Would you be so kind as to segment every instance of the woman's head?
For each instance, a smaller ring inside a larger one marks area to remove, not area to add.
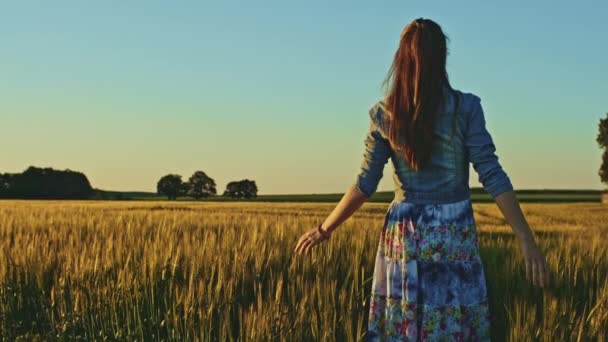
[[[406,160],[413,169],[418,170],[424,167],[430,159],[436,113],[443,102],[443,90],[445,86],[450,87],[446,69],[447,47],[447,37],[438,24],[429,19],[419,18],[408,24],[401,33],[400,43],[384,83],[386,87],[386,96],[385,103],[388,110],[392,113],[389,139],[391,144],[396,150],[403,151]]]

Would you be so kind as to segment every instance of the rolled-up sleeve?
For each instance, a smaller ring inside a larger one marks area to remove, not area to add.
[[[491,135],[486,128],[486,123],[483,109],[479,98],[476,98],[467,124],[466,137],[466,145],[469,159],[478,175],[479,182],[483,185],[484,189],[494,198],[504,192],[514,190],[510,179],[498,160],[496,153],[496,148]]]
[[[360,167],[360,170],[356,178],[354,185],[356,189],[368,198],[376,192],[379,183],[383,175],[384,167],[390,156],[391,147],[388,141],[381,132],[378,125],[374,120],[372,115],[370,118],[370,122],[368,131],[364,141],[364,147],[363,160]]]

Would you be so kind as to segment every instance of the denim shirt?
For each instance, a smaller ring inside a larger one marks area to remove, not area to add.
[[[365,139],[364,157],[354,185],[368,199],[376,190],[383,173],[384,166],[391,158],[394,170],[393,177],[395,185],[395,201],[406,201],[424,204],[456,202],[470,198],[469,177],[469,163],[472,163],[481,183],[486,191],[494,198],[503,192],[514,190],[511,181],[499,162],[493,140],[487,129],[480,98],[473,94],[446,88],[444,103],[437,116],[434,132],[435,141],[429,164],[418,172],[414,171],[408,164],[403,156],[394,151],[388,142],[388,129],[390,122],[390,115],[382,101],[376,102],[369,111],[369,129]]]

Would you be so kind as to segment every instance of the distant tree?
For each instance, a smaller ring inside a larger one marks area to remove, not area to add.
[[[182,175],[173,174],[169,174],[164,176],[158,181],[157,186],[157,190],[158,194],[167,196],[169,200],[175,200],[179,196],[185,194],[185,186],[181,179]]]
[[[258,189],[256,183],[254,182],[256,181],[244,179],[246,180],[241,181],[244,195],[245,198],[253,198],[257,197],[257,193]]]
[[[228,183],[224,192],[222,196],[228,196],[234,198],[253,198],[257,197],[257,193],[258,189],[256,183],[252,180],[245,179],[240,181],[233,181]]]
[[[189,186],[188,182],[182,182],[180,186],[179,192],[178,196],[186,196],[189,190]]]
[[[226,186],[226,188],[222,195],[222,196],[235,198],[237,197],[239,193],[238,186],[238,182],[234,181],[230,181]]]
[[[189,179],[187,183],[187,195],[188,195],[196,199],[204,198],[218,194],[217,193],[215,181],[204,172],[202,171],[196,171]]]
[[[602,163],[598,173],[600,177],[602,182],[608,184],[608,113],[606,113],[606,118],[600,119],[599,126],[599,132],[596,140],[600,147],[604,149],[602,159]]]
[[[49,167],[45,168],[30,166],[23,173],[5,174],[0,178],[0,196],[13,198],[36,199],[86,199],[90,198],[94,195],[94,191],[87,178],[83,173],[74,171],[67,169],[63,171],[53,169]]]

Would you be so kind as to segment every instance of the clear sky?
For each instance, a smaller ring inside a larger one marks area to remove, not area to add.
[[[448,71],[453,87],[480,95],[500,161],[516,188],[602,188],[598,174],[602,154],[596,142],[598,120],[608,112],[608,2],[514,1],[503,3],[475,1],[308,1],[139,1],[16,1],[0,4],[0,172],[21,172],[30,165],[83,171],[95,187],[103,189],[155,191],[157,179],[168,173],[178,173],[186,179],[198,169],[214,178],[221,194],[230,180],[255,179],[261,194],[342,192],[355,181],[363,156],[369,109],[382,95],[381,85],[390,64],[403,26],[419,16],[437,20],[449,37]],[[391,162],[387,164],[378,190],[393,190]],[[471,186],[479,186],[476,173],[471,169]]]

